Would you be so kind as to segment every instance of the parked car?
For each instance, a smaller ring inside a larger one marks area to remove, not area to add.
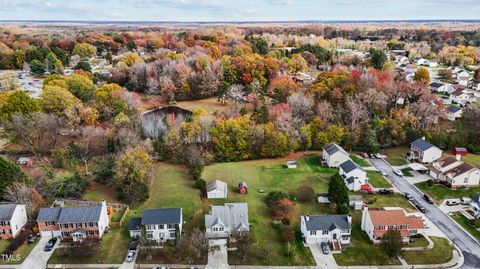
[[[134,258],[135,254],[135,251],[131,250],[128,251],[125,261],[126,259],[126,262],[132,262]]]
[[[37,241],[38,237],[37,235],[33,234],[34,235],[29,235],[28,243],[35,243]]]
[[[416,206],[420,212],[425,213],[429,212],[428,211],[424,206],[418,203],[417,205],[416,203]]]
[[[414,199],[412,195],[410,193],[406,192],[404,194],[405,198],[406,198],[410,201],[412,201]]]
[[[130,245],[129,250],[133,250],[133,251],[137,250],[138,245],[138,241],[132,241]]]
[[[402,171],[398,169],[395,169],[393,170],[395,174],[401,177],[403,177],[403,175]]]
[[[379,170],[380,173],[384,176],[388,176],[388,173],[384,170]]]
[[[376,158],[375,154],[373,153],[369,153],[369,157],[372,158]]]
[[[328,243],[322,242],[321,244],[322,252],[325,254],[329,254],[330,250],[328,245],[326,244]]]
[[[361,156],[365,158],[369,158],[369,157],[368,153],[362,152],[361,151]]]
[[[460,204],[458,201],[454,200],[447,200],[446,203],[447,206],[455,206]]]
[[[158,266],[151,269],[171,269],[168,267],[160,266],[162,267]],[[189,267],[192,269],[197,269],[197,267]]]
[[[44,248],[44,250],[48,252],[52,250],[55,245],[57,241],[57,239],[58,238],[54,237],[49,240],[48,241]]]
[[[373,154],[375,155],[375,157],[379,159],[383,157],[380,155],[382,154],[378,153]]]
[[[467,197],[461,197],[460,199],[460,203],[463,205],[469,205],[471,201],[471,198]]]
[[[433,200],[429,195],[425,194],[423,196],[424,200],[431,204],[435,203],[434,202]]]
[[[388,189],[381,189],[377,192],[380,194],[386,195],[394,193],[390,190]]]

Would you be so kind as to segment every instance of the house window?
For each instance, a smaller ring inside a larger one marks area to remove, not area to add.
[[[175,224],[168,224],[167,228],[168,226],[168,229],[174,229],[175,228]]]
[[[82,228],[83,224],[81,223],[76,223],[75,227],[76,225],[76,228]]]
[[[170,234],[170,238],[175,238],[175,233],[173,232],[171,233]]]
[[[314,235],[312,236],[316,235],[316,231],[310,231],[310,235]]]
[[[10,226],[9,221],[0,221],[0,226],[9,226],[9,224]]]
[[[153,233],[147,233],[147,238],[149,239],[153,239]]]
[[[323,230],[322,233],[322,235],[328,235],[329,231],[327,230]]]
[[[468,178],[465,178],[464,181],[465,184],[468,183]]]
[[[47,226],[55,226],[55,222],[53,221],[46,221],[45,224]]]
[[[224,231],[224,227],[219,227],[219,231],[223,232]]]
[[[158,225],[158,229],[164,229],[164,225],[163,224],[159,224],[161,225]]]

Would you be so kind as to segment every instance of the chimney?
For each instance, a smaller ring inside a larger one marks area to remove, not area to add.
[[[456,154],[456,157],[455,157],[459,162],[461,159],[461,154]]]
[[[422,138],[422,140],[426,140],[424,135]]]
[[[102,207],[105,207],[106,209],[107,205],[106,200],[102,200]]]
[[[349,222],[351,225],[352,221],[352,216],[351,215],[347,215],[348,224]]]
[[[306,221],[309,221],[310,217],[308,214],[305,216]]]

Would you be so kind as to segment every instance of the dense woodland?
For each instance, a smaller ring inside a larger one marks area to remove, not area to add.
[[[32,32],[9,28],[3,30],[0,39],[0,69],[24,69],[44,78],[42,94],[36,100],[18,89],[0,93],[0,118],[2,122],[2,136],[18,146],[14,151],[33,155],[43,162],[44,175],[36,180],[18,174],[14,177],[2,174],[0,198],[6,199],[21,188],[45,198],[80,196],[88,185],[87,177],[93,176],[98,182],[116,187],[121,199],[129,203],[141,202],[148,198],[151,166],[154,160],[172,161],[188,166],[201,189],[204,184],[200,178],[203,166],[215,162],[280,157],[294,151],[317,150],[332,141],[351,149],[376,152],[380,149],[404,144],[420,136],[426,136],[440,147],[466,146],[471,152],[480,152],[479,108],[467,108],[461,121],[455,124],[455,132],[447,133],[442,123],[446,116],[445,106],[429,89],[429,77],[419,71],[413,82],[407,82],[402,72],[394,69],[386,52],[391,49],[406,49],[410,58],[425,57],[450,65],[463,65],[470,69],[480,61],[479,34],[474,31],[411,30],[374,29],[368,30],[321,27],[287,28],[264,27],[238,28],[225,27],[188,30],[168,29],[147,29],[132,31],[88,30],[84,31],[46,31]],[[214,98],[230,107],[224,113],[210,113],[203,109],[194,110],[192,120],[173,127],[157,141],[142,137],[140,114],[142,110],[134,96],[139,94],[168,104],[176,101]],[[112,67],[109,75],[93,72],[89,61],[93,58],[105,59]],[[346,48],[369,52],[367,58],[338,55],[336,48]],[[51,170],[57,167],[69,167],[79,170],[72,176],[58,178]],[[12,174],[17,169],[14,163],[2,158],[3,166]],[[296,76],[302,73],[315,74],[313,81],[299,81]],[[75,69],[73,74],[63,75],[66,67]],[[93,159],[96,164],[92,170],[89,166]]]

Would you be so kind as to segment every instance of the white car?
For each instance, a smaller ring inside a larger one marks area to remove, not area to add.
[[[393,170],[395,174],[401,177],[403,177],[403,175],[402,171],[398,169],[395,169]]]
[[[135,251],[131,250],[129,251],[128,252],[126,258],[126,262],[132,262],[135,256]]]
[[[384,170],[379,170],[380,173],[384,176],[388,176],[387,172]]]

